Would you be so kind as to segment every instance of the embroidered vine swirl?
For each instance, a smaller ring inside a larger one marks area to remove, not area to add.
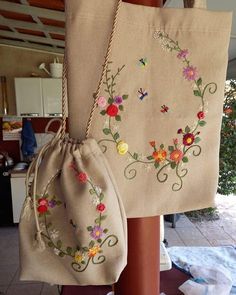
[[[103,133],[107,136],[98,142],[102,148],[104,153],[108,151],[107,143],[114,144],[118,153],[122,156],[126,155],[130,163],[124,167],[124,175],[126,179],[131,180],[137,176],[139,164],[147,168],[152,167],[156,170],[156,178],[158,182],[165,183],[168,179],[171,171],[175,172],[176,180],[172,185],[172,190],[177,191],[181,190],[183,186],[183,179],[188,173],[188,169],[187,165],[189,161],[189,156],[198,157],[201,153],[202,149],[199,143],[201,139],[199,130],[207,124],[206,119],[207,112],[205,98],[206,93],[213,95],[217,90],[217,85],[214,81],[204,85],[203,80],[200,76],[197,68],[193,65],[188,57],[189,53],[188,49],[182,49],[179,45],[178,41],[173,40],[168,34],[162,31],[158,31],[154,33],[154,38],[158,40],[162,48],[167,52],[176,53],[176,56],[184,66],[182,74],[184,79],[186,79],[193,88],[193,97],[200,99],[200,104],[198,112],[194,115],[196,119],[192,127],[186,126],[177,130],[177,137],[173,138],[173,142],[166,147],[163,143],[157,144],[155,140],[150,141],[149,143],[153,150],[149,155],[142,155],[138,152],[130,152],[128,143],[122,140],[121,135],[117,130],[115,122],[119,123],[122,119],[121,115],[125,107],[125,101],[129,98],[129,94],[118,94],[115,90],[116,80],[125,66],[119,67],[113,75],[109,66],[107,69],[104,84],[108,98],[104,97],[99,98],[97,104],[101,109],[100,114],[106,118]],[[162,112],[168,111],[168,107],[162,105]],[[148,94],[142,89],[142,99]],[[147,60],[145,57],[145,64],[141,66],[146,66]],[[108,62],[110,67],[112,62]]]

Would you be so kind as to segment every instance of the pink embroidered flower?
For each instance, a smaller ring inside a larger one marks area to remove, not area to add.
[[[48,211],[48,207],[45,205],[40,205],[37,209],[38,212],[42,214],[43,213],[47,212]]]
[[[189,53],[187,49],[183,49],[185,50],[181,50],[177,55],[177,58],[181,59],[185,59]]]
[[[101,238],[103,234],[103,229],[99,226],[94,226],[93,229],[90,234],[92,238],[94,238],[96,240]]]
[[[115,117],[118,113],[118,107],[116,105],[112,104],[110,105],[109,105],[106,111],[109,116],[111,117]]]
[[[107,101],[105,97],[101,96],[100,98],[99,96],[97,103],[100,108],[104,108],[107,104]]]
[[[185,78],[186,79],[189,81],[191,81],[196,80],[198,76],[197,72],[197,68],[192,66],[189,66],[183,69],[183,75]]]
[[[76,176],[78,180],[82,183],[86,183],[88,179],[87,174],[83,172],[81,172],[76,175],[78,176]]]
[[[116,96],[114,99],[116,105],[118,105],[122,104],[123,100],[121,96]]]
[[[174,146],[175,145],[179,144],[178,143],[178,139],[177,138],[173,139]]]
[[[170,159],[175,162],[177,163],[181,161],[183,157],[183,152],[181,150],[177,149],[173,151],[172,151],[170,155]]]
[[[195,138],[194,134],[190,133],[188,133],[184,135],[183,139],[183,143],[185,146],[189,146],[193,144],[191,143],[193,143]]]
[[[38,204],[43,206],[47,206],[48,204],[48,202],[46,198],[41,198],[38,200]]]
[[[182,132],[184,131],[180,128],[181,129],[178,129],[177,133],[180,134],[184,133]]]
[[[198,119],[200,119],[200,120],[205,118],[205,113],[202,111],[200,111],[200,113],[199,111],[197,115]]]
[[[149,144],[153,147],[155,147],[156,143],[155,141],[150,141]]]
[[[96,207],[99,212],[103,212],[104,211],[106,207],[105,204],[101,203],[96,206],[98,207]]]

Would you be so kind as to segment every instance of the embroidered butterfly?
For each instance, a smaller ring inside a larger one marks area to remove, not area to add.
[[[165,106],[167,105],[162,105],[161,108],[160,112],[161,111],[163,113],[167,113],[169,111],[169,107]]]
[[[147,95],[148,97],[148,92],[145,90],[141,88],[138,90],[138,96],[140,100],[143,100]]]
[[[139,62],[138,63],[140,67],[144,67],[148,64],[147,59],[148,58],[143,58],[139,59]]]

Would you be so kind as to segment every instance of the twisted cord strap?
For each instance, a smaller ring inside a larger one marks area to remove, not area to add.
[[[63,138],[65,137],[66,129],[66,116],[67,98],[67,66],[66,55],[64,55],[63,67],[62,84],[62,116],[61,133],[61,138]]]
[[[113,23],[112,30],[110,37],[106,54],[102,72],[97,88],[95,95],[93,106],[91,110],[87,125],[86,132],[86,139],[88,138],[91,127],[92,122],[94,114],[96,109],[97,103],[101,89],[102,85],[106,72],[108,66],[108,62],[110,57],[113,42],[116,31],[118,20],[119,12],[121,7],[122,1],[123,0],[118,0],[118,2],[115,14]]]

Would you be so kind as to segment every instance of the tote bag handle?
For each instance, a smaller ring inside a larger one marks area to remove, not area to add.
[[[94,97],[94,102],[92,106],[87,124],[86,131],[86,140],[89,136],[90,130],[93,118],[97,105],[97,103],[103,82],[106,72],[110,56],[113,42],[117,27],[119,12],[121,7],[122,1],[123,0],[117,0],[117,4],[114,19],[107,49],[103,66],[103,68],[99,81]],[[67,66],[66,55],[64,55],[63,69],[62,86],[62,120],[61,137],[64,138],[66,130],[66,116],[67,96],[67,85],[66,81],[67,75]],[[206,7],[206,0],[183,0],[184,2],[184,7],[187,8],[200,8],[205,9]]]

